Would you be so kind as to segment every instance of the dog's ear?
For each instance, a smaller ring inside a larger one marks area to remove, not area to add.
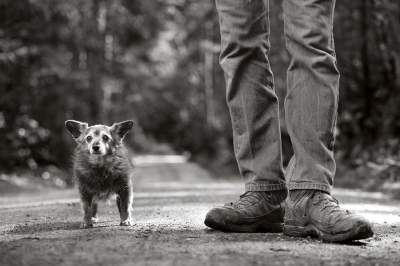
[[[72,120],[69,120],[65,121],[65,126],[66,128],[71,134],[75,140],[79,138],[84,131],[88,128],[88,124],[83,122]]]
[[[111,133],[115,136],[118,141],[122,141],[122,140],[125,136],[132,128],[134,124],[134,122],[130,120],[126,121],[125,121],[113,124],[110,129]]]

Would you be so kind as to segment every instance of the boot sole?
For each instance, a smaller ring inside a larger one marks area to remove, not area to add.
[[[315,237],[320,239],[326,242],[342,242],[358,240],[365,239],[373,236],[373,232],[370,226],[366,224],[364,224],[346,232],[341,233],[337,234],[331,234],[320,230],[313,225],[309,224],[311,225],[303,226],[284,225],[283,232],[286,236],[301,237]]]
[[[204,222],[206,226],[207,226],[213,229],[225,232],[229,232],[250,233],[279,233],[283,231],[283,223],[272,223],[262,220],[249,224],[242,225],[234,224],[227,224],[222,222],[218,222],[211,217],[207,216]]]

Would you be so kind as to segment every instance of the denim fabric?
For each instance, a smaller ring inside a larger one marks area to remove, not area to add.
[[[274,88],[273,76],[268,59],[269,45],[269,15],[268,0],[215,0],[220,20],[221,42],[220,64],[224,71],[227,89],[226,96],[232,122],[235,155],[241,175],[246,179],[246,191],[270,191],[287,189],[282,166],[281,141],[278,100]],[[286,45],[291,58],[287,74],[287,95],[285,102],[286,123],[293,147],[294,155],[289,164],[286,174],[289,189],[318,189],[330,193],[336,166],[333,155],[334,131],[337,113],[339,77],[333,43],[333,22],[334,0],[283,0],[284,22]]]

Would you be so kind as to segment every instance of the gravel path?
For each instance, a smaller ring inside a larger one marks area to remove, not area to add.
[[[207,229],[202,223],[208,209],[225,202],[234,200],[242,191],[241,181],[218,180],[212,179],[206,171],[191,163],[163,164],[151,164],[137,168],[135,187],[134,218],[135,226],[128,228],[119,226],[117,209],[113,200],[99,205],[100,222],[92,229],[80,229],[81,212],[76,190],[42,192],[38,194],[24,194],[12,197],[0,196],[0,265],[125,265],[400,265],[400,202],[391,200],[381,193],[370,193],[348,190],[336,189],[334,194],[346,208],[356,211],[373,222],[376,233],[373,238],[363,241],[346,244],[330,244],[311,239],[290,238],[280,234],[250,234],[222,233]]]

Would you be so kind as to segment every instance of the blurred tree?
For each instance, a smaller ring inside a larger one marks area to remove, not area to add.
[[[126,0],[19,0],[0,0],[0,135],[0,170],[35,169],[50,165],[65,167],[69,164],[72,142],[64,127],[64,119],[84,120],[93,123],[105,123],[132,118],[138,121],[137,131],[129,137],[128,142],[141,152],[158,152],[165,149],[156,143],[166,143],[179,152],[191,153],[193,159],[209,165],[233,167],[231,125],[225,102],[225,88],[222,71],[218,65],[219,41],[218,19],[213,1],[156,0],[152,1]],[[400,29],[400,2],[393,0],[355,0],[349,2],[337,1],[335,24],[335,41],[338,61],[342,74],[337,139],[338,157],[342,164],[354,167],[391,162],[390,170],[400,158],[396,148],[399,144],[400,114],[397,109],[400,99],[400,38],[397,33]],[[275,85],[282,107],[285,93],[288,56],[284,45],[281,1],[270,1],[271,45],[270,59],[275,75]],[[284,149],[290,152],[290,142],[286,139]]]

